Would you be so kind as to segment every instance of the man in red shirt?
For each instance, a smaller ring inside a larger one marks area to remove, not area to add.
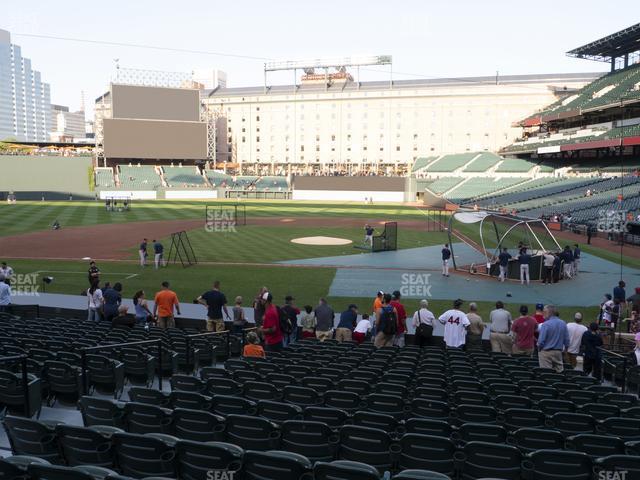
[[[259,329],[263,334],[266,352],[278,352],[282,350],[283,346],[283,335],[280,326],[280,320],[277,307],[272,304],[273,298],[271,293],[265,293],[263,297],[265,310],[263,326]]]
[[[538,324],[535,318],[528,315],[528,308],[525,304],[520,307],[520,316],[512,324],[511,330],[515,335],[515,339],[512,350],[514,355],[527,355],[531,356],[533,353],[535,341],[535,334]]]
[[[405,347],[406,320],[407,316],[404,306],[400,303],[401,293],[397,290],[392,293],[392,299],[390,303],[397,311],[397,332],[392,343],[400,347]]]

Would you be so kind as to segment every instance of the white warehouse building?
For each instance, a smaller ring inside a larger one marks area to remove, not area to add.
[[[334,174],[405,173],[418,157],[428,157],[451,153],[482,151],[496,151],[514,141],[522,131],[513,124],[599,77],[599,73],[556,74],[364,82],[355,82],[347,72],[328,75],[306,74],[299,85],[234,88],[218,88],[201,92],[205,108],[216,121],[216,168],[228,167],[244,174]]]

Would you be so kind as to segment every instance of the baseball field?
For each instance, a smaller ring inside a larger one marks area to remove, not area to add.
[[[168,280],[183,302],[190,302],[209,287],[213,280],[220,280],[229,299],[241,294],[248,306],[260,287],[267,286],[279,303],[288,295],[293,295],[298,305],[313,304],[324,295],[337,311],[351,303],[361,304],[362,311],[368,311],[375,292],[359,297],[331,296],[329,291],[338,269],[320,264],[297,264],[296,260],[366,254],[360,247],[363,243],[365,224],[370,223],[380,232],[385,221],[398,221],[398,249],[403,250],[431,246],[437,248],[449,240],[446,231],[429,231],[427,219],[431,213],[412,205],[378,205],[276,201],[244,201],[241,206],[246,212],[246,225],[221,224],[213,228],[205,228],[205,202],[134,202],[130,211],[108,212],[102,202],[67,201],[63,202],[22,202],[12,205],[0,204],[0,260],[7,261],[18,274],[36,273],[40,277],[53,277],[53,282],[46,286],[46,293],[80,294],[87,286],[88,258],[95,259],[102,273],[101,281],[123,282],[124,296],[130,298],[139,288],[152,295],[163,280]],[[169,250],[171,232],[186,231],[198,261],[197,265],[184,268],[179,263],[155,270],[150,263],[144,268],[139,265],[138,246],[142,239],[159,240]],[[293,243],[293,239],[316,236],[333,237],[352,241],[346,245],[309,245]],[[473,291],[458,292],[452,289],[449,298],[430,301],[435,314],[449,307],[451,299],[460,297],[473,302]],[[593,255],[614,261],[618,254],[610,249],[592,247],[583,249]],[[627,267],[640,267],[640,261],[625,253],[623,260]],[[493,302],[479,302],[480,314],[488,314]],[[477,240],[477,233],[470,227],[463,232],[466,238]],[[417,307],[418,299],[413,297],[405,302],[411,311]],[[569,308],[594,313],[596,308],[577,305]],[[496,300],[504,298],[504,289],[496,283]],[[235,202],[214,202],[224,210]],[[62,228],[54,231],[51,226],[57,219]],[[432,278],[439,282],[439,272],[434,272]],[[369,268],[377,269],[375,257]],[[519,305],[510,305],[516,312]]]

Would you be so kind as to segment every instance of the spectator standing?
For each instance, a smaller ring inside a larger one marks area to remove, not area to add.
[[[620,280],[622,281],[619,281],[617,286],[613,288],[613,300],[618,299],[622,305],[624,303],[626,299],[626,293],[625,289],[626,285],[624,281]]]
[[[263,319],[265,311],[265,300],[264,302],[265,295],[268,291],[267,286],[263,286],[259,291],[257,295],[254,299],[253,305],[254,313],[254,320],[256,327],[262,326]]]
[[[594,322],[590,324],[588,331],[584,332],[583,335],[581,345],[584,360],[583,365],[583,370],[586,375],[592,375],[594,378],[601,379],[601,373],[602,361],[600,348],[603,344],[603,341],[599,333],[599,327],[597,323]]]
[[[304,308],[304,312],[302,315],[300,323],[302,328],[302,338],[315,338],[316,336],[315,329],[316,331],[316,323],[317,325],[315,314],[311,305],[305,305]]]
[[[527,252],[527,248],[523,247],[520,252],[518,259],[519,264],[520,268],[520,278],[521,284],[525,284],[525,282],[528,286],[530,281],[529,268],[531,260],[531,255]]]
[[[369,315],[365,313],[362,316],[361,320],[359,320],[354,330],[353,335],[353,340],[360,344],[364,342],[368,333],[372,329],[371,323],[369,319]]]
[[[263,296],[265,308],[264,321],[261,330],[263,334],[266,352],[278,352],[282,350],[283,346],[283,336],[280,325],[280,320],[277,307],[273,303],[273,299],[272,294],[267,292]]]
[[[353,331],[357,324],[358,307],[354,304],[350,304],[347,309],[341,313],[339,323],[336,329],[335,337],[338,342],[352,341]]]
[[[528,315],[528,307],[522,304],[519,310],[520,315],[513,323],[511,330],[515,337],[512,350],[514,355],[526,355],[531,356],[533,353],[535,342],[535,332],[537,328],[537,322],[532,316]]]
[[[377,332],[375,337],[374,344],[377,348],[388,346],[392,346],[394,338],[397,332],[397,319],[398,315],[396,309],[391,304],[391,294],[384,294],[381,307],[376,314]]]
[[[300,311],[294,304],[295,298],[288,294],[285,298],[285,305],[281,308],[287,316],[290,322],[291,326],[291,333],[283,332],[283,334],[285,337],[285,346],[297,340],[298,336],[298,324],[297,320],[300,313]]]
[[[161,290],[155,294],[153,315],[157,320],[158,325],[163,329],[175,327],[174,307],[176,313],[180,316],[180,310],[178,297],[174,291],[170,290],[170,286],[169,282],[165,281],[161,283]]]
[[[235,303],[232,309],[232,314],[233,318],[232,323],[232,332],[236,335],[241,335],[245,327],[246,329],[247,321],[245,317],[244,310],[242,306],[243,300],[242,296],[237,296],[235,299]]]
[[[535,312],[533,316],[533,317],[536,321],[538,325],[542,324],[545,320],[543,312],[544,306],[542,303],[537,303],[535,306]]]
[[[88,307],[88,321],[92,321],[99,322],[102,318],[103,300],[103,296],[102,291],[97,284],[93,284],[87,291]]]
[[[538,349],[539,365],[542,368],[553,368],[556,372],[561,373],[564,369],[563,364],[562,353],[569,345],[569,335],[565,322],[558,317],[558,311],[554,305],[545,305],[543,312],[546,321],[539,327]]]
[[[10,282],[11,282],[9,278],[5,278],[4,280],[0,281],[0,312],[7,312],[11,303],[11,296],[12,292],[11,291]]]
[[[404,305],[400,302],[401,296],[401,292],[397,290],[392,293],[392,299],[390,303],[396,310],[397,314],[397,332],[394,338],[393,345],[401,347],[405,347],[405,334],[407,329],[406,324],[407,314]]]
[[[321,342],[331,338],[332,336],[334,325],[334,320],[335,314],[332,308],[329,306],[324,298],[320,298],[318,306],[314,310],[316,321],[316,336]]]
[[[152,313],[148,307],[148,303],[145,298],[145,294],[143,290],[138,290],[134,295],[133,300],[135,311],[135,323],[143,325],[149,323],[150,319],[153,319]]]
[[[580,261],[581,259],[581,250],[578,244],[574,244],[573,257],[573,271],[572,273],[574,277],[578,274]]]
[[[433,331],[435,324],[435,316],[428,308],[428,301],[424,299],[420,301],[420,308],[414,313],[412,321],[415,330],[414,337],[415,345],[421,348],[425,346],[430,345],[432,341]]]
[[[11,280],[14,274],[14,271],[12,267],[8,266],[6,261],[3,261],[0,265],[0,281],[7,279]]]
[[[503,248],[501,252],[498,256],[499,272],[500,270],[499,277],[499,281],[502,282],[506,281],[509,262],[512,257],[508,252],[508,248]]]
[[[446,277],[449,277],[449,260],[451,257],[451,251],[448,244],[445,244],[442,250],[441,249],[442,265],[442,275]]]
[[[545,284],[551,284],[553,280],[553,272],[555,257],[551,252],[546,252],[543,256],[543,264],[544,272],[543,270],[544,275],[543,282]]]
[[[143,240],[140,245],[139,248],[140,266],[145,268],[146,264],[146,260],[148,255],[147,250],[148,242],[146,238],[143,238]]]
[[[383,291],[378,291],[376,297],[373,302],[372,312],[371,316],[372,322],[372,334],[375,338],[376,332],[376,328],[377,318],[376,316],[378,311],[382,306],[382,300],[384,293]]]
[[[512,347],[513,343],[510,334],[512,323],[512,317],[510,312],[505,309],[503,302],[499,301],[496,304],[496,308],[490,312],[489,318],[490,324],[490,340],[492,351],[505,353],[510,355],[512,352]]]
[[[96,265],[95,261],[90,261],[89,265],[88,274],[88,278],[89,284],[90,286],[97,285],[99,284],[100,276],[100,270]]]
[[[207,331],[213,331],[220,332],[225,330],[225,325],[223,317],[223,312],[226,319],[231,320],[228,312],[226,296],[220,290],[220,281],[217,280],[213,282],[212,289],[204,293],[197,298],[197,302],[207,307]]]
[[[465,345],[466,344],[467,348],[473,348],[482,349],[482,337],[485,327],[485,325],[481,317],[477,312],[477,305],[474,301],[469,304],[469,311],[467,314],[470,324],[467,332]]]
[[[461,309],[463,302],[461,299],[456,299],[453,304],[453,308],[444,312],[439,318],[439,322],[445,326],[444,333],[444,341],[448,349],[449,348],[464,348],[466,341],[466,335],[470,322],[467,316]]]
[[[163,255],[164,249],[162,243],[154,239],[153,241],[154,255],[154,261],[155,269],[157,269],[161,266],[166,267],[166,262]]]
[[[103,289],[103,305],[104,321],[111,322],[118,314],[118,310],[122,301],[122,283],[117,282],[111,287]]]
[[[576,312],[574,316],[574,322],[568,323],[567,327],[569,334],[569,346],[567,347],[566,356],[567,361],[571,366],[575,368],[577,361],[577,357],[580,352],[583,334],[588,330],[587,327],[582,324],[583,318],[582,314],[580,312]]]
[[[611,314],[613,307],[614,303],[610,294],[605,294],[603,302],[601,303],[600,316],[601,323],[605,325],[610,325],[611,321]]]
[[[640,287],[636,287],[635,289],[635,293],[628,298],[627,297],[627,302],[632,304],[631,305],[631,310],[635,310],[640,312]]]
[[[243,349],[243,357],[252,357],[265,358],[265,352],[263,348],[260,344],[258,337],[255,332],[251,331],[246,334],[246,343]]]

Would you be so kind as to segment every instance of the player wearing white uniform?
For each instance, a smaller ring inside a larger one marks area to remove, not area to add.
[[[459,348],[465,345],[466,339],[466,335],[470,322],[467,316],[460,308],[463,304],[462,300],[458,299],[454,301],[453,309],[448,310],[439,317],[439,322],[445,326],[444,335],[444,339],[445,343],[448,348]]]

